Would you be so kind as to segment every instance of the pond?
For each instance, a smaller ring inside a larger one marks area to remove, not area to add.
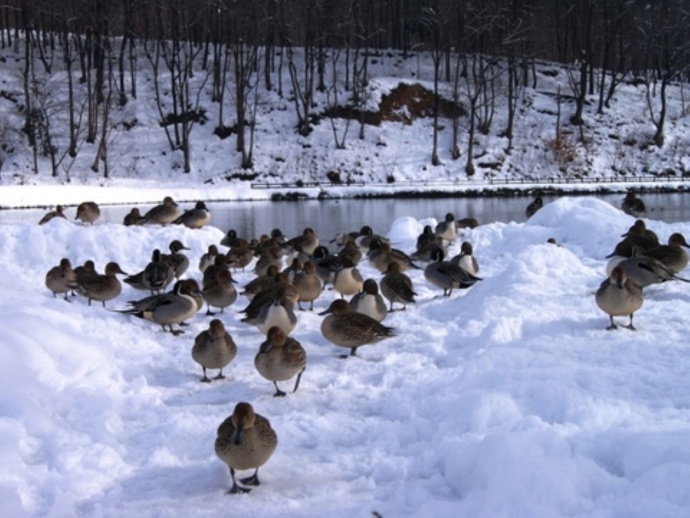
[[[451,212],[459,219],[469,217],[475,218],[480,224],[495,222],[525,222],[525,208],[534,198],[526,196],[508,197],[454,198],[383,198],[283,201],[215,202],[206,204],[213,215],[211,224],[225,232],[232,227],[240,236],[255,237],[279,227],[286,236],[299,235],[306,226],[314,227],[323,239],[331,239],[337,232],[358,230],[365,224],[369,225],[378,233],[386,233],[397,218],[407,216],[422,220],[433,217],[441,222],[447,212]],[[678,221],[690,221],[690,193],[646,193],[640,196],[647,206],[646,218],[660,220],[670,223]],[[45,213],[45,209],[0,210],[0,223],[38,222]],[[133,205],[103,206],[99,223],[120,223]],[[595,195],[600,199],[619,208],[624,196],[618,193]],[[544,195],[545,205],[561,196]],[[68,207],[65,212],[69,218],[74,217],[75,207]],[[180,203],[181,209],[193,208],[193,203]],[[139,205],[142,214],[153,205]]]

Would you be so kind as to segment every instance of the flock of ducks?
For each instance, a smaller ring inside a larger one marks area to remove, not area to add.
[[[481,280],[478,261],[468,240],[460,244],[460,253],[447,260],[449,244],[456,240],[460,229],[478,225],[473,218],[457,221],[451,212],[434,229],[427,225],[417,239],[415,252],[408,254],[391,246],[390,242],[366,225],[357,231],[339,233],[330,242],[340,249],[333,254],[312,228],[305,228],[302,234],[289,239],[277,229],[259,238],[243,239],[230,229],[219,243],[210,244],[199,260],[200,281],[185,275],[191,266],[182,241],[171,241],[168,254],[156,248],[141,271],[128,276],[115,261],[107,264],[103,274],[97,273],[91,260],[74,269],[67,257],[46,273],[45,284],[54,296],[76,294],[103,304],[117,298],[123,289],[118,275],[126,275],[122,282],[148,295],[128,302],[128,308],[114,311],[151,321],[175,336],[184,332],[180,327],[206,306],[206,316],[218,315],[244,297],[248,303],[240,312],[245,323],[256,327],[265,337],[255,356],[254,365],[257,373],[274,385],[276,398],[287,395],[277,384],[295,380],[291,391],[296,393],[307,364],[307,352],[291,335],[298,322],[295,310],[314,309],[314,303],[328,288],[338,294],[321,314],[320,332],[325,340],[349,352],[340,357],[356,356],[359,348],[396,336],[395,329],[382,323],[390,312],[404,310],[415,303],[417,294],[408,270],[422,270],[424,279],[448,298],[454,290],[465,290]],[[629,316],[628,328],[633,329],[633,314],[643,306],[642,289],[648,285],[675,279],[686,281],[677,274],[687,266],[688,254],[680,247],[689,247],[682,234],[671,234],[666,245],[660,245],[657,236],[645,227],[644,220],[637,220],[611,254],[607,277],[595,294],[596,305],[611,318],[608,329],[615,329],[614,317]],[[229,493],[244,493],[259,484],[258,469],[268,461],[277,445],[277,435],[266,418],[254,412],[250,402],[238,402],[233,412],[218,428],[215,449],[217,456],[229,467],[232,483]],[[195,336],[190,356],[202,369],[201,383],[224,378],[223,370],[237,357],[237,345],[219,317],[213,317],[207,329]],[[168,197],[143,215],[135,208],[124,218],[124,225],[177,224],[199,229],[210,222],[210,213],[202,201],[183,214],[172,198]],[[95,202],[80,203],[75,219],[92,226],[101,213]],[[253,266],[254,278],[239,291],[231,273]],[[380,279],[364,279],[357,266],[363,260],[380,273]],[[66,217],[60,205],[40,221],[41,225],[56,217]],[[253,470],[253,476],[236,481],[235,470]],[[533,214],[544,205],[540,197],[526,209]],[[209,370],[219,371],[210,379]]]

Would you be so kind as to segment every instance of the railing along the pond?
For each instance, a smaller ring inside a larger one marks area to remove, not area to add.
[[[685,183],[686,179],[668,175],[660,176],[649,175],[647,176],[634,176],[595,178],[563,178],[559,177],[553,178],[531,179],[524,178],[514,179],[499,179],[485,178],[480,182],[476,183],[470,180],[412,180],[388,182],[345,182],[335,183],[327,181],[321,182],[307,182],[298,180],[297,182],[251,182],[252,189],[298,189],[321,188],[356,187],[380,187],[384,188],[407,187],[469,187],[480,188],[487,185],[533,185],[538,186],[578,184],[657,183]]]

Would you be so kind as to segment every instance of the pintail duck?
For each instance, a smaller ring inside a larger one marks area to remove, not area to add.
[[[171,253],[167,256],[174,271],[174,276],[178,279],[185,273],[188,268],[190,263],[189,258],[180,250],[191,250],[178,240],[174,240],[168,245]]]
[[[446,254],[447,248],[446,244],[441,237],[436,235],[430,224],[425,226],[421,234],[419,234],[417,238],[415,252],[410,255],[411,259],[427,262],[431,260],[431,252],[436,248],[442,248]]]
[[[324,287],[329,284],[333,284],[337,271],[343,267],[339,256],[331,254],[327,247],[320,245],[315,249],[312,260],[315,262],[317,275],[322,282]],[[352,265],[357,263],[351,260]]]
[[[630,258],[616,257],[610,260],[606,268],[607,276],[610,276],[613,269],[617,266],[623,269],[628,279],[641,288],[654,284],[662,283],[672,280],[678,280],[684,282],[690,282],[689,280],[678,276],[668,267],[654,258],[641,255],[636,255]]]
[[[139,225],[143,223],[143,219],[138,208],[134,206],[130,211],[123,219],[123,224],[126,226],[132,226]]]
[[[212,244],[208,246],[207,252],[203,254],[200,258],[198,267],[202,275],[208,267],[214,264],[216,256],[218,256],[219,252],[217,246]]]
[[[282,270],[282,262],[283,252],[279,245],[273,244],[264,250],[257,261],[254,270],[257,275],[260,276],[265,274],[270,266],[276,266],[278,270]]]
[[[77,288],[76,275],[73,270],[69,258],[62,258],[58,266],[53,266],[47,273],[45,279],[45,285],[53,294],[55,298],[57,294],[64,294],[64,299],[69,301],[67,294],[71,291]]]
[[[311,227],[306,227],[301,235],[288,240],[279,246],[285,248],[298,249],[311,256],[318,245],[319,247],[319,239]]]
[[[246,240],[240,239],[237,244],[230,249],[226,254],[228,261],[228,266],[236,270],[240,268],[243,272],[247,266],[254,260],[254,254]]]
[[[442,249],[438,248],[432,253],[432,262],[424,269],[424,276],[428,282],[437,287],[443,289],[444,296],[450,296],[453,289],[464,289],[468,288],[481,279],[471,274],[463,269],[459,266],[448,261],[444,261],[444,253]]]
[[[355,356],[357,348],[364,345],[375,343],[387,338],[394,336],[394,329],[386,326],[369,316],[361,313],[353,312],[348,302],[342,299],[335,299],[326,310],[319,315],[327,315],[321,323],[321,334],[330,342],[341,347],[350,348],[350,356]]]
[[[257,276],[244,286],[244,290],[240,293],[251,301],[258,294],[266,289],[275,285],[278,280],[278,275],[281,273],[275,265],[271,265],[267,270],[265,274]]]
[[[213,319],[210,323],[208,330],[203,331],[196,336],[191,352],[193,360],[201,366],[203,371],[203,377],[199,380],[202,382],[209,382],[212,380],[207,377],[206,369],[220,369],[218,375],[212,379],[224,379],[223,370],[226,366],[230,364],[237,354],[237,347],[231,335],[226,330],[221,320],[217,319]]]
[[[158,293],[166,289],[169,284],[174,280],[174,271],[167,257],[163,256],[159,249],[155,249],[152,254],[151,260],[142,271],[135,274],[124,279],[125,283],[138,290],[147,291],[154,293]]]
[[[116,262],[111,262],[106,265],[104,275],[97,274],[91,277],[77,281],[78,285],[77,291],[88,299],[88,305],[91,305],[91,300],[101,301],[104,308],[105,302],[113,299],[121,294],[122,286],[116,274],[126,274]]]
[[[50,211],[43,216],[39,222],[39,225],[45,224],[55,218],[61,218],[66,219],[62,205],[57,205],[54,211]]]
[[[647,229],[644,220],[637,219],[627,232],[621,235],[625,239],[617,244],[613,254],[609,256],[618,255],[626,257],[631,257],[636,254],[658,247],[660,244],[658,237],[654,231]]]
[[[229,229],[221,240],[219,245],[225,246],[231,248],[236,245],[239,239],[240,239],[237,234],[236,230],[232,229]]]
[[[361,260],[363,256],[363,250],[353,241],[351,240],[346,243],[338,253],[337,256],[341,262],[346,258],[350,260],[353,264],[357,265]]]
[[[192,317],[198,310],[197,303],[193,295],[198,294],[199,290],[197,282],[190,279],[177,281],[172,292],[150,296],[140,300],[128,302],[133,307],[118,312],[135,316],[158,324],[167,332],[166,325],[174,336],[181,334],[183,330],[173,330],[173,324],[184,325],[184,321]]]
[[[322,286],[321,281],[316,272],[316,266],[311,260],[303,264],[302,271],[296,274],[292,283],[297,291],[298,295],[298,308],[302,311],[301,302],[306,302],[310,303],[309,310],[313,310],[314,301],[319,297],[322,291]]]
[[[634,283],[628,278],[624,269],[619,266],[615,266],[608,278],[602,282],[595,295],[595,300],[599,308],[610,316],[610,324],[606,330],[617,329],[613,317],[629,315],[629,324],[624,327],[634,330],[633,321],[633,316],[634,312],[640,309],[643,303],[642,293],[642,289]]]
[[[365,225],[361,227],[360,231],[353,236],[354,243],[360,251],[360,252],[365,253],[369,250],[371,241],[373,239],[377,239],[384,243],[389,243],[389,240],[383,236],[374,233],[372,228],[368,225]],[[347,245],[348,241],[346,241],[343,246]]]
[[[372,239],[370,243],[370,249],[367,258],[370,265],[375,268],[381,273],[386,271],[389,263],[393,261],[400,263],[403,271],[409,268],[419,269],[420,267],[414,263],[411,257],[402,251],[391,247],[390,244],[377,239]]]
[[[276,390],[274,397],[282,397],[287,394],[278,387],[278,381],[286,381],[297,376],[293,390],[293,394],[298,388],[302,374],[306,367],[307,359],[306,352],[299,342],[293,338],[287,336],[283,329],[277,326],[273,326],[267,331],[266,339],[261,345],[254,359],[255,368],[263,378],[273,382]]]
[[[352,311],[370,316],[375,320],[381,322],[387,316],[388,308],[382,296],[379,292],[379,288],[377,282],[373,279],[369,278],[364,281],[362,290],[351,298],[350,304]]]
[[[390,301],[390,311],[394,311],[393,304],[396,302],[403,304],[403,310],[406,309],[406,305],[410,303],[415,303],[415,296],[418,295],[414,292],[412,281],[409,276],[403,273],[400,264],[396,262],[391,262],[385,274],[380,281],[380,287],[382,295]]]
[[[100,216],[100,208],[95,202],[89,201],[87,202],[83,202],[78,205],[76,213],[75,220],[79,220],[86,224],[93,224]]]
[[[211,215],[204,202],[202,201],[197,201],[194,209],[185,211],[183,214],[173,221],[174,224],[181,224],[188,228],[194,229],[198,229],[208,224],[211,220]]]
[[[639,198],[637,196],[634,190],[630,189],[627,193],[621,204],[621,209],[627,214],[636,217],[646,212],[646,207],[643,201]]]
[[[294,257],[289,264],[282,272],[286,277],[287,281],[292,284],[297,273],[301,272],[303,267],[303,263],[308,261],[301,261],[298,257]]]
[[[158,224],[165,225],[171,223],[177,219],[179,215],[179,211],[177,203],[170,196],[166,196],[163,201],[162,204],[155,206],[145,213],[142,218],[142,223],[147,224]]]
[[[248,314],[242,321],[255,326],[265,335],[271,327],[276,326],[280,327],[288,335],[295,327],[297,323],[297,318],[294,312],[294,296],[288,295],[286,287],[280,287],[277,292],[273,300],[263,304],[255,316]]]
[[[473,248],[471,243],[465,240],[461,245],[461,252],[450,260],[450,262],[459,266],[467,272],[475,276],[478,274],[479,270],[478,262],[473,255]]]
[[[655,248],[643,251],[642,255],[653,258],[662,263],[675,274],[683,270],[688,264],[688,253],[680,247],[690,248],[684,237],[681,233],[674,233],[669,236],[667,245],[661,245]]]
[[[342,260],[342,267],[336,272],[333,284],[334,289],[341,295],[341,297],[353,295],[361,290],[363,286],[364,280],[358,268],[353,263],[351,260],[346,258]]]
[[[470,217],[466,217],[456,221],[456,228],[460,229],[463,228],[467,228],[471,229],[475,228],[479,226],[479,224],[476,218]]]
[[[543,200],[541,196],[536,196],[534,200],[530,203],[528,205],[526,209],[525,214],[528,219],[532,217],[539,210],[543,207]]]
[[[237,291],[234,286],[232,277],[230,271],[226,269],[221,269],[216,272],[215,281],[204,286],[201,293],[208,306],[206,314],[211,315],[216,314],[211,311],[211,306],[220,308],[220,312],[223,313],[224,308],[228,307],[236,301],[237,297]]]
[[[434,230],[435,235],[446,241],[454,241],[457,235],[457,230],[455,222],[455,218],[454,213],[448,212],[445,217],[444,221],[437,224]]]
[[[217,430],[217,436],[215,442],[215,451],[217,455],[229,468],[232,481],[232,486],[228,492],[233,494],[250,492],[249,488],[239,486],[235,479],[235,470],[255,469],[253,476],[241,479],[240,482],[246,485],[259,486],[258,469],[269,460],[277,445],[277,435],[266,418],[259,414],[255,413],[253,407],[248,402],[240,402],[235,407],[232,415],[224,420]]]
[[[81,266],[77,266],[74,270],[77,285],[78,285],[98,275],[95,268],[95,264],[93,260],[86,260]]]

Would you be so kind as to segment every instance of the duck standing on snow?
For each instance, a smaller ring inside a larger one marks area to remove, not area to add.
[[[39,225],[45,224],[55,218],[61,218],[66,219],[62,205],[57,205],[54,211],[50,211],[43,216],[39,222]]]
[[[95,202],[89,201],[87,202],[83,202],[78,205],[76,214],[75,218],[81,221],[86,224],[93,224],[100,216],[100,208]]]
[[[450,212],[446,214],[444,221],[437,224],[434,230],[435,235],[446,241],[450,242],[454,240],[457,235],[457,231],[454,214]]]
[[[642,255],[655,259],[663,264],[676,275],[688,265],[688,253],[680,247],[690,248],[684,237],[681,233],[674,233],[669,236],[667,245],[661,245],[643,252]]]
[[[276,389],[275,397],[284,397],[286,393],[280,390],[277,381],[286,381],[297,376],[293,390],[293,394],[298,389],[302,374],[306,367],[307,359],[306,352],[299,342],[293,338],[287,336],[285,332],[278,326],[273,326],[267,331],[266,339],[261,345],[254,361],[256,369],[262,377],[273,382]]]
[[[403,273],[400,264],[396,262],[391,262],[385,274],[380,281],[381,294],[390,301],[390,311],[394,311],[393,307],[394,301],[403,304],[404,311],[408,303],[415,303],[415,296],[418,295],[414,292],[412,281],[410,277]]]
[[[461,245],[461,252],[452,258],[450,262],[459,266],[464,270],[475,276],[479,273],[479,267],[477,259],[474,257],[472,244],[465,240]]]
[[[470,287],[481,279],[466,271],[456,264],[444,260],[444,253],[441,248],[437,248],[432,253],[432,262],[424,269],[424,277],[428,282],[437,287],[443,289],[444,296],[450,296],[453,289],[465,289]]]
[[[123,219],[123,224],[126,226],[132,226],[139,225],[143,223],[143,219],[138,208],[134,206],[130,211]]]
[[[350,349],[350,356],[356,356],[356,350],[361,346],[376,343],[384,339],[395,336],[394,329],[384,325],[365,314],[353,312],[348,302],[342,299],[336,299],[330,305],[328,309],[318,314],[327,315],[321,323],[321,332],[324,338],[335,345]]]
[[[45,279],[45,285],[53,294],[55,298],[57,294],[64,294],[64,299],[69,301],[67,295],[69,292],[77,287],[76,280],[76,275],[73,270],[69,258],[62,258],[58,266],[53,266],[47,273]]]
[[[251,489],[238,485],[235,476],[236,470],[243,470],[254,469],[254,475],[240,480],[244,485],[259,486],[258,469],[268,461],[277,447],[277,435],[266,418],[254,412],[252,405],[246,402],[240,402],[235,407],[232,415],[224,420],[218,428],[215,443],[215,451],[217,455],[229,468],[232,481],[232,486],[228,492],[231,494],[248,493]]]
[[[88,305],[91,305],[91,300],[101,301],[104,308],[105,302],[113,299],[120,295],[122,286],[116,274],[126,274],[116,262],[110,262],[105,266],[105,271],[103,275],[96,274],[80,281],[77,281],[78,285],[77,292],[88,299]]]
[[[367,315],[380,322],[386,318],[388,310],[387,306],[382,296],[379,292],[379,288],[377,282],[370,278],[364,281],[362,291],[354,295],[350,301],[350,305],[353,311],[357,313],[361,313]]]
[[[142,223],[147,224],[158,224],[165,225],[171,223],[177,219],[179,215],[179,211],[177,203],[170,196],[166,196],[164,199],[162,204],[155,206],[145,213],[142,219]]]
[[[613,319],[614,316],[624,316],[629,315],[629,323],[626,327],[632,330],[636,330],[633,324],[633,316],[634,312],[640,309],[643,303],[642,293],[642,289],[634,283],[628,278],[624,269],[619,266],[615,266],[608,278],[602,282],[595,295],[595,300],[599,308],[610,316],[610,324],[606,330],[616,329],[617,327]]]
[[[169,245],[169,249],[171,253],[167,255],[174,272],[174,276],[178,279],[186,272],[189,267],[190,262],[188,257],[181,250],[191,250],[180,241],[174,239]]]
[[[204,202],[202,201],[197,201],[194,209],[185,211],[183,214],[173,221],[174,224],[182,224],[188,228],[195,229],[201,228],[211,221],[211,215]]]
[[[201,366],[203,371],[203,377],[199,380],[202,382],[209,382],[212,380],[207,377],[206,369],[220,369],[218,375],[212,379],[224,379],[223,370],[226,366],[230,364],[237,354],[237,347],[232,337],[226,330],[221,320],[217,319],[213,319],[210,323],[208,330],[203,331],[196,336],[191,352],[193,360]]]

